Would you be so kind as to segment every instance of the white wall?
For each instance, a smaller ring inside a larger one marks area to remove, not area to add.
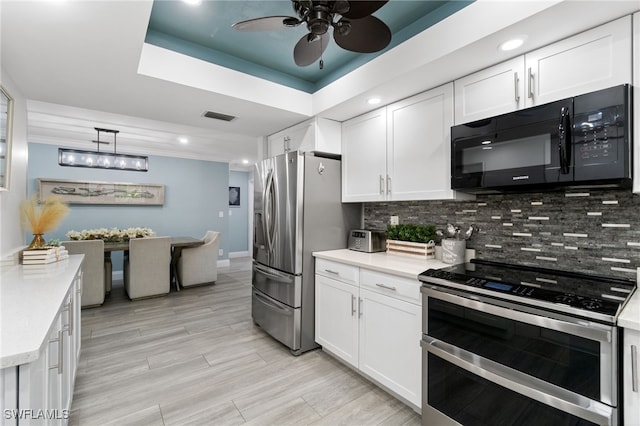
[[[27,189],[27,114],[26,100],[14,84],[10,77],[4,70],[0,68],[0,81],[5,90],[14,98],[13,119],[13,135],[11,151],[9,191],[0,191],[0,259],[15,254],[25,246],[24,233],[21,228],[19,206],[26,199]]]

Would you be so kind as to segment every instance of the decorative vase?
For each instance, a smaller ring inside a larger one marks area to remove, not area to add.
[[[35,249],[45,247],[46,245],[45,239],[43,238],[43,234],[34,234],[34,237],[28,247],[28,249]]]

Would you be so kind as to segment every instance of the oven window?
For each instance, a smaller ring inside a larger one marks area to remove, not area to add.
[[[590,422],[541,403],[498,385],[469,372],[446,361],[431,353],[428,354],[427,400],[429,405],[461,424],[471,426],[516,425],[520,426],[559,425],[595,425]]]
[[[429,297],[428,302],[428,335],[455,346],[582,395],[596,400],[600,400],[600,344],[595,341],[485,313]]]
[[[551,164],[551,134],[542,134],[534,136],[502,141],[483,140],[477,145],[462,148],[462,173],[467,174],[472,173],[544,166]]]

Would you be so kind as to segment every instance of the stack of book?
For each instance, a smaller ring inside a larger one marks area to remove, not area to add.
[[[64,246],[57,246],[55,247],[46,247],[35,249],[25,249],[22,253],[22,265],[41,265],[56,262],[65,259],[69,257],[68,252]]]

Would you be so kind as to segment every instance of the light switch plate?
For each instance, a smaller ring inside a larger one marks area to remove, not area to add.
[[[219,218],[223,218],[224,217],[224,213],[223,211],[219,211]]]

